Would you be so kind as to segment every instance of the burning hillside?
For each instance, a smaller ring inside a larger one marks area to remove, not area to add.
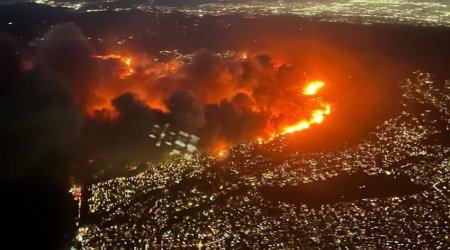
[[[114,122],[122,112],[116,103],[119,97],[126,94],[133,96],[133,102],[139,103],[142,107],[160,114],[164,122],[170,122],[180,129],[199,134],[206,138],[215,138],[202,146],[209,150],[217,149],[217,145],[223,146],[246,140],[261,138],[269,139],[279,135],[294,133],[308,128],[314,124],[320,124],[331,111],[331,105],[318,96],[319,92],[326,84],[321,81],[309,81],[302,71],[287,63],[274,61],[269,55],[250,55],[246,53],[213,53],[204,49],[186,57],[190,58],[183,63],[178,57],[163,61],[147,55],[135,56],[113,54],[92,55],[102,67],[106,68],[109,81],[101,81],[95,85],[94,94],[85,107],[86,112],[95,120],[108,118],[110,122]]]

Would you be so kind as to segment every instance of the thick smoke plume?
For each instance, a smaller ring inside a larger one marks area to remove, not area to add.
[[[307,79],[299,70],[287,64],[281,64],[274,61],[267,55],[243,56],[238,54],[226,57],[207,50],[201,50],[194,53],[189,61],[185,63],[177,62],[176,59],[162,63],[141,63],[155,61],[148,57],[144,60],[137,57],[132,59],[135,73],[125,78],[120,77],[124,69],[115,66],[110,68],[118,70],[96,84],[96,103],[85,108],[88,114],[93,114],[90,119],[97,120],[108,118],[112,124],[118,119],[114,117],[122,117],[124,111],[116,108],[110,101],[126,92],[131,92],[140,100],[141,106],[144,102],[149,109],[158,110],[163,113],[162,119],[147,121],[149,123],[167,122],[179,129],[197,134],[202,138],[200,142],[203,149],[210,150],[215,150],[219,147],[244,141],[253,140],[258,137],[267,138],[280,131],[283,127],[295,123],[300,119],[308,116],[312,109],[320,108],[321,100],[315,97],[305,97],[302,93],[302,89]],[[99,60],[112,66],[111,59]],[[142,130],[143,137],[149,128]],[[115,64],[120,64],[121,60],[117,59]]]
[[[2,195],[1,213],[8,216],[3,219],[3,224],[8,230],[3,234],[4,244],[13,246],[17,249],[39,248],[44,249],[63,249],[64,237],[73,229],[70,198],[67,192],[68,188],[70,168],[81,139],[82,131],[84,124],[84,115],[74,101],[72,88],[67,80],[62,75],[43,66],[37,66],[31,70],[22,70],[20,42],[7,35],[0,34],[0,114],[1,118],[0,133],[0,188]],[[24,237],[28,240],[17,241],[18,237]]]
[[[102,158],[107,162],[156,159],[163,155],[154,146],[155,142],[147,137],[154,124],[169,124],[175,130],[182,130],[200,136],[199,147],[204,150],[215,151],[232,144],[262,138],[267,139],[280,132],[284,128],[310,116],[312,111],[324,103],[320,98],[302,95],[302,89],[308,80],[304,73],[291,65],[274,61],[269,55],[248,55],[244,53],[216,53],[206,50],[200,50],[182,59],[172,58],[161,60],[158,56],[120,51],[103,51],[95,48],[74,23],[63,23],[51,28],[43,40],[37,46],[32,69],[20,69],[20,57],[10,49],[3,49],[13,63],[2,67],[1,76],[11,84],[2,86],[8,93],[3,101],[11,108],[20,100],[22,107],[13,112],[6,112],[6,119],[19,124],[10,124],[1,131],[8,136],[13,134],[17,136],[10,140],[12,144],[22,142],[24,137],[40,137],[33,140],[37,144],[28,144],[29,152],[37,155],[22,159],[46,158],[38,152],[54,152],[58,155],[76,153],[71,156],[83,162],[92,158]],[[9,41],[13,47],[17,43]]]

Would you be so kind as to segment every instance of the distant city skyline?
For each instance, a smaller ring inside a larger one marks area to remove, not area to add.
[[[113,11],[125,11],[133,8],[145,11],[160,11],[164,13],[170,13],[176,11],[198,16],[209,15],[228,15],[241,14],[249,17],[271,15],[297,15],[310,18],[317,18],[324,21],[339,22],[362,23],[368,24],[375,23],[400,23],[433,26],[450,26],[450,8],[447,2],[442,0],[414,1],[401,0],[395,1],[385,1],[381,0],[373,1],[352,0],[348,1],[337,0],[315,1],[286,1],[240,0],[187,0],[135,0],[91,1],[68,0],[58,1],[48,0],[28,1],[20,0],[16,1],[6,0],[0,0],[0,3],[34,2],[34,3],[67,8],[82,11],[91,12],[108,10]]]

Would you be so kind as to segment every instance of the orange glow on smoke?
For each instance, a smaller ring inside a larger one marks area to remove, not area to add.
[[[223,144],[224,146],[223,148],[217,149],[211,151],[212,156],[217,160],[223,160],[227,158],[229,154],[229,146],[231,146],[227,144]]]
[[[293,125],[289,125],[283,128],[281,132],[277,134],[283,135],[289,134],[301,131],[310,128],[311,125],[315,124],[319,124],[323,122],[326,116],[331,113],[331,105],[328,103],[320,99],[317,99],[320,103],[321,108],[315,109],[311,112],[311,116],[307,119],[303,119]],[[321,88],[325,86],[325,83],[322,81],[312,81],[305,86],[303,90],[303,94],[308,96],[312,96],[316,95]]]
[[[92,92],[92,96],[84,106],[86,114],[93,116],[101,114],[102,117],[112,120],[116,118],[118,114],[115,109],[112,103],[113,99],[125,93],[129,92],[135,95],[151,108],[166,112],[167,109],[163,101],[164,97],[163,95],[149,90],[150,85],[146,84],[141,81],[143,76],[150,78],[154,76],[154,78],[176,71],[180,67],[180,63],[176,61],[172,61],[166,64],[158,64],[156,63],[150,64],[148,58],[137,55],[130,56],[120,53],[113,53],[104,55],[93,55],[92,57],[101,61],[106,61],[111,60],[119,64],[119,69],[113,73],[113,76],[118,78],[104,80],[97,84]],[[134,76],[139,78],[139,80],[134,78],[129,76]]]
[[[182,58],[174,58],[167,61],[160,61],[148,55],[123,53],[119,52],[103,55],[92,56],[100,62],[105,62],[106,68],[114,73],[105,75],[92,92],[93,97],[84,104],[85,111],[88,115],[113,120],[119,115],[112,101],[126,92],[132,93],[141,101],[153,110],[158,110],[166,114],[170,113],[165,101],[176,91],[192,91],[202,103],[222,105],[221,101],[225,101],[236,110],[236,115],[247,114],[265,118],[264,123],[257,130],[245,135],[245,139],[254,139],[257,144],[264,144],[278,136],[290,134],[308,129],[315,124],[321,124],[331,112],[331,105],[318,95],[325,86],[325,82],[320,80],[309,81],[303,86],[299,86],[298,82],[305,78],[292,69],[293,75],[286,74],[286,80],[283,72],[291,69],[292,66],[281,61],[272,61],[270,65],[264,65],[254,55],[244,51],[237,53],[230,59],[223,59],[217,67],[213,67],[214,74],[199,76],[201,72],[190,61],[186,61]],[[229,153],[227,149],[231,144],[237,143],[218,133],[208,146],[208,150],[218,159],[226,158]],[[252,73],[243,77],[246,67],[252,67]],[[239,93],[246,98],[240,99],[233,99]],[[109,62],[114,62],[113,67],[108,67]],[[219,70],[221,66],[229,69]],[[231,60],[231,64],[225,60]],[[265,85],[267,78],[269,83]]]
[[[112,54],[108,55],[103,55],[105,56],[99,55],[94,55],[93,57],[98,59],[105,60],[115,59],[121,61],[125,67],[125,69],[121,72],[119,73],[119,77],[122,79],[127,78],[125,77],[131,76],[134,72],[133,66],[132,63],[132,59],[129,57],[122,56],[115,54]]]
[[[224,150],[220,150],[218,154],[219,157],[222,158],[226,156],[226,151]]]

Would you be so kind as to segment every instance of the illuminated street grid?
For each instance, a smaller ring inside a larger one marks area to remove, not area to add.
[[[114,0],[98,1],[95,3],[89,3],[81,1],[51,1],[41,0],[34,2],[55,6],[64,7],[77,10],[90,12],[111,10],[116,11],[125,11],[135,8],[145,11],[159,11],[163,13],[182,12],[189,14],[198,16],[209,15],[233,15],[240,14],[249,17],[286,14],[295,15],[327,21],[333,22],[378,23],[400,23],[422,25],[435,25],[450,26],[450,5],[447,0],[430,0],[426,1],[412,0],[391,0],[393,1],[381,0],[370,1],[362,0],[353,0],[347,1],[343,0],[311,1],[243,1],[240,3],[234,1],[218,0],[203,4],[197,4],[189,6],[174,7],[170,6],[160,6],[152,4],[152,1],[144,1],[144,3],[136,3],[132,5],[116,5]]]
[[[432,140],[435,136],[450,132],[450,82],[437,86],[426,73],[415,72],[413,79],[403,82],[404,92],[404,112],[380,125],[375,132],[359,144],[334,152],[296,152],[283,155],[286,143],[281,137],[267,143],[251,143],[234,146],[225,158],[214,158],[208,155],[196,154],[190,159],[172,158],[161,164],[148,164],[147,171],[132,177],[118,178],[90,186],[89,208],[94,221],[81,228],[83,249],[165,249],[174,248],[233,249],[250,248],[254,249],[331,248],[354,246],[362,249],[389,248],[412,249],[445,249],[449,246],[450,224],[449,194],[450,164],[450,145]],[[318,206],[267,201],[260,191],[263,186],[280,186],[325,180],[333,176],[360,171],[371,175],[408,176],[413,183],[424,185],[424,190],[412,195],[359,199],[348,202],[326,203]],[[269,156],[276,153],[284,156],[280,160]],[[381,164],[377,163],[377,156],[381,157]]]

